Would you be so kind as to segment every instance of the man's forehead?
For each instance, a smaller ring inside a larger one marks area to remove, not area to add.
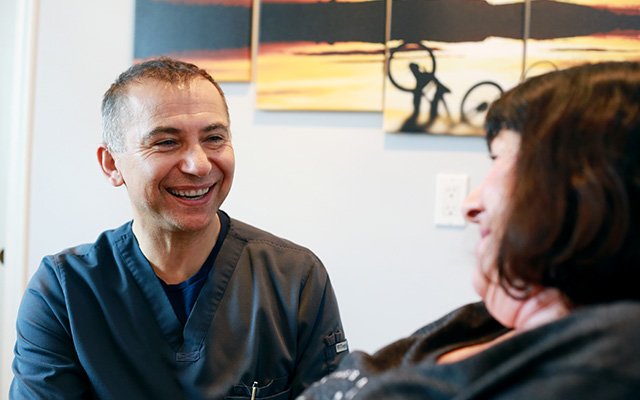
[[[127,84],[125,94],[130,95],[136,93],[150,91],[174,91],[178,92],[192,89],[196,87],[203,87],[212,93],[220,94],[218,88],[210,81],[200,76],[195,76],[191,77],[188,77],[174,81],[169,81],[152,77],[143,77],[132,81]]]
[[[218,103],[225,103],[215,86],[203,78],[191,80],[187,82],[181,82],[175,83],[162,81],[154,79],[147,79],[137,82],[131,84],[128,88],[125,95],[126,99],[130,106],[143,108],[148,110],[152,110],[159,107],[182,104],[197,104],[218,106]]]
[[[150,78],[143,78],[129,83],[125,95],[129,98],[135,97],[146,98],[153,97],[153,95],[159,92],[178,92],[188,90],[193,86],[192,81],[186,82],[182,81],[178,82],[171,82]]]

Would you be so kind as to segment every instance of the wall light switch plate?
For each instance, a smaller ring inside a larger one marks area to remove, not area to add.
[[[466,222],[463,216],[461,208],[467,195],[469,183],[469,177],[465,174],[448,174],[440,173],[436,175],[435,210],[434,220],[436,226],[443,226],[462,227],[466,226]]]

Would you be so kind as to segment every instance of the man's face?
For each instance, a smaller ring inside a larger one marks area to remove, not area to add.
[[[116,169],[127,189],[132,205],[135,224],[141,229],[153,231],[176,231],[193,232],[203,230],[217,223],[216,212],[230,191],[235,163],[229,128],[229,122],[222,96],[208,80],[198,78],[185,85],[177,86],[154,80],[148,79],[130,87],[128,94],[128,106],[132,120],[125,134],[125,151],[113,154]]]

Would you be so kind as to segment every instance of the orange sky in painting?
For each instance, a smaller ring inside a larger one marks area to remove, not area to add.
[[[382,111],[384,48],[383,44],[373,44],[346,42],[332,44],[305,42],[294,42],[284,46],[277,44],[261,45],[257,65],[257,76],[256,83],[258,108],[267,110],[289,110]]]
[[[592,37],[605,38],[612,40],[617,38],[623,40],[636,40],[639,38],[638,31],[634,30],[615,30],[605,33],[592,35]]]

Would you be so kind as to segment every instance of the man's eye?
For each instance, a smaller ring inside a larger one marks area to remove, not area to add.
[[[168,140],[163,140],[155,143],[155,146],[165,147],[172,146],[176,144],[176,141],[167,139]]]
[[[218,146],[223,145],[226,141],[226,137],[225,137],[221,135],[211,135],[206,138],[206,142],[214,146]]]

